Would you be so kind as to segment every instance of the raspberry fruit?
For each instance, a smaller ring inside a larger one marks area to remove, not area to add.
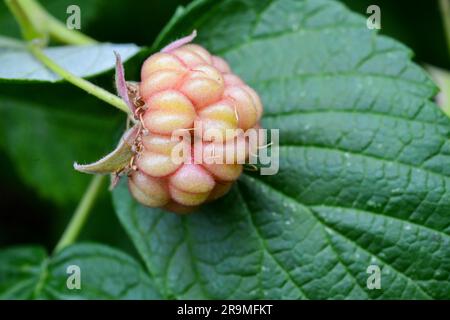
[[[226,194],[242,172],[243,166],[250,153],[255,151],[244,131],[259,128],[258,124],[263,111],[261,101],[257,93],[232,72],[226,61],[219,57],[211,55],[206,49],[198,45],[189,43],[195,36],[195,32],[190,36],[176,41],[159,52],[148,57],[141,68],[141,83],[126,83],[120,57],[117,56],[116,84],[120,95],[129,106],[137,124],[125,135],[123,140],[112,154],[91,165],[74,165],[77,170],[91,173],[108,171],[112,167],[116,166],[114,173],[116,177],[125,173],[128,177],[129,189],[134,198],[145,206],[162,207],[170,211],[181,213],[189,212],[205,202],[214,200]],[[175,161],[174,154],[180,154],[182,161]],[[131,159],[124,167],[124,160]]]
[[[203,158],[208,154],[208,149],[223,151],[234,148],[246,148],[245,138],[237,137],[225,138],[226,129],[240,129],[247,130],[256,126],[262,116],[262,105],[258,94],[231,71],[230,67],[222,58],[212,55],[204,48],[195,44],[185,44],[178,47],[151,55],[144,63],[141,70],[141,81],[139,87],[139,94],[144,104],[139,117],[145,130],[140,139],[142,148],[136,155],[135,170],[129,177],[129,188],[133,196],[144,205],[155,207],[161,207],[178,212],[186,212],[207,201],[214,200],[226,194],[235,180],[240,176],[243,166],[234,158],[232,162],[209,163],[204,159],[198,163],[174,163],[171,157],[172,150],[178,142],[173,140],[171,136],[175,130],[183,129],[202,139]],[[213,139],[218,136],[209,137],[207,133],[219,131],[223,139]],[[195,148],[190,144],[188,157],[194,158]]]

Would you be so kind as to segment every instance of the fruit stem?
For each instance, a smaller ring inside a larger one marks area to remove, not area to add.
[[[444,26],[444,30],[446,37],[448,52],[450,55],[450,0],[439,0],[441,14]]]
[[[82,45],[96,43],[96,41],[80,32],[68,29],[64,24],[52,16],[35,0],[5,0],[6,4],[15,17],[21,28],[24,39],[30,41],[38,38],[47,41],[49,36],[53,39],[63,43],[75,45]]]
[[[97,196],[99,195],[105,176],[99,175],[95,175],[92,179],[72,217],[61,238],[55,247],[54,252],[57,252],[61,250],[71,244],[74,243],[86,221]]]
[[[51,70],[69,82],[78,87],[89,93],[126,113],[129,113],[129,109],[125,102],[117,96],[109,92],[102,88],[97,86],[90,82],[71,73],[60,66],[47,56],[37,42],[29,44],[29,49],[32,54],[40,61]]]

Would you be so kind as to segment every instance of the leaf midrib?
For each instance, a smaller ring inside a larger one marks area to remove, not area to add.
[[[429,125],[434,127],[438,127],[445,128],[449,133],[448,125],[440,123],[433,123],[432,121],[422,120],[418,120],[416,114],[416,117],[409,118],[403,117],[399,115],[377,112],[372,109],[363,110],[355,109],[346,109],[342,108],[330,109],[317,108],[309,110],[301,109],[297,109],[288,111],[284,111],[273,113],[264,113],[263,119],[269,118],[282,117],[288,117],[294,115],[306,115],[325,114],[330,113],[343,114],[367,116],[374,116],[382,118],[387,118],[402,121],[415,123],[425,125]],[[448,140],[443,137],[442,136],[442,140]]]
[[[418,170],[423,172],[434,176],[438,176],[439,178],[447,181],[450,180],[450,176],[445,175],[439,172],[436,172],[426,168],[419,166],[398,161],[397,159],[386,159],[373,155],[366,154],[360,153],[354,151],[333,147],[333,148],[316,144],[296,144],[290,143],[292,144],[280,144],[279,148],[310,148],[321,149],[327,151],[337,152],[342,153],[346,153],[355,157],[360,157],[369,159],[375,161],[380,161],[388,163],[407,167],[411,170]]]
[[[409,224],[418,228],[427,230],[429,232],[433,233],[437,233],[443,237],[448,239],[450,242],[450,234],[445,233],[442,231],[412,221],[389,215],[379,212],[374,212],[365,210],[358,208],[352,207],[348,207],[337,205],[309,205],[307,206],[313,210],[316,208],[336,208],[346,210],[351,210],[361,215],[365,214],[377,216],[382,216],[383,218],[395,220],[401,223]]]

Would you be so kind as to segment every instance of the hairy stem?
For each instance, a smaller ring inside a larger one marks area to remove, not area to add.
[[[441,14],[443,21],[444,26],[444,30],[446,37],[448,52],[450,55],[450,0],[439,0],[439,2]]]
[[[103,89],[84,79],[77,76],[66,70],[57,64],[45,54],[43,50],[36,44],[31,44],[29,48],[32,54],[40,61],[51,70],[60,76],[67,81],[100,99],[117,108],[124,112],[128,113],[129,111],[128,107],[124,101],[115,95]]]
[[[100,192],[102,184],[104,180],[105,176],[98,175],[93,177],[89,185],[82,198],[62,236],[55,248],[55,253],[61,250],[65,247],[75,242],[75,241],[78,236],[88,217],[92,207],[96,199]]]

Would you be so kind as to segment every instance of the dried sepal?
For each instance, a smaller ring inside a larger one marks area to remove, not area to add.
[[[74,162],[74,168],[78,171],[91,174],[117,174],[123,172],[129,165],[135,153],[134,148],[135,142],[139,134],[141,126],[137,124],[124,133],[116,149],[104,157],[94,163],[82,165]]]
[[[161,52],[166,53],[168,53],[184,45],[189,43],[194,40],[197,35],[197,31],[195,30],[193,30],[193,31],[190,35],[177,40],[171,43],[162,49],[161,48]]]
[[[119,95],[124,101],[126,103],[130,110],[131,114],[135,115],[136,113],[136,108],[135,104],[131,101],[129,95],[129,91],[125,77],[124,68],[121,59],[120,55],[116,52],[114,50],[114,52],[116,59],[115,81],[116,89]]]

